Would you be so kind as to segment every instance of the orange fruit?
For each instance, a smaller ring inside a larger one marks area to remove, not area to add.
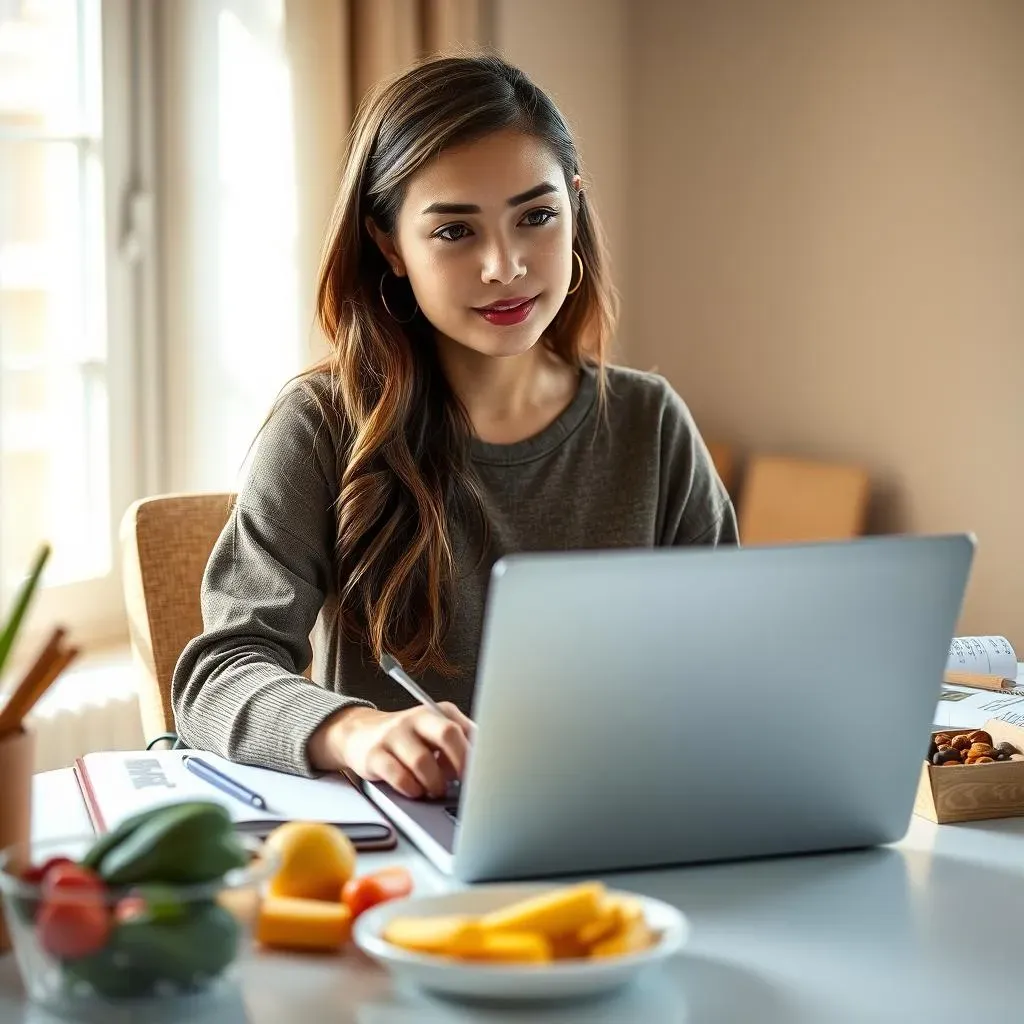
[[[357,855],[353,844],[341,830],[326,822],[292,821],[279,826],[267,836],[266,845],[279,858],[279,865],[269,884],[270,894],[278,896],[334,901],[339,901],[342,887],[354,876]]]

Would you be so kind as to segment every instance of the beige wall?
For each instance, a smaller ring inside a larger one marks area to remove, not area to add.
[[[688,400],[706,434],[752,448],[864,461],[872,472],[878,493],[875,528],[902,531],[973,530],[980,545],[960,631],[1006,633],[1024,658],[1024,5],[1016,0],[778,0],[639,3],[630,8],[631,147],[628,244],[633,363],[660,368]]]
[[[613,275],[624,302],[623,328],[617,353],[621,361],[627,351],[628,321],[625,290],[626,219],[624,205],[625,176],[628,151],[626,136],[627,66],[627,25],[625,0],[493,0],[491,15],[493,43],[503,56],[522,69],[550,94],[575,131],[589,186],[608,236]]]

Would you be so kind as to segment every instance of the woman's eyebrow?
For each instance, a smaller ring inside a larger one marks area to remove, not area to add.
[[[437,214],[455,215],[464,214],[476,214],[481,212],[481,208],[474,204],[437,202],[430,205],[422,211],[422,215]],[[516,195],[509,198],[506,202],[508,207],[516,207],[541,196],[558,191],[554,183],[544,182]]]

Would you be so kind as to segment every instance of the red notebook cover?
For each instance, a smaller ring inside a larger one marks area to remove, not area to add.
[[[78,783],[85,807],[93,827],[97,835],[103,835],[107,829],[86,768],[82,757],[77,757],[73,766],[74,775]]]

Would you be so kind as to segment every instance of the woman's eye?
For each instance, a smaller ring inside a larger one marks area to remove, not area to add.
[[[457,224],[446,226],[440,229],[435,233],[434,237],[453,242],[460,240],[470,233],[468,229],[465,225]]]
[[[528,226],[542,226],[546,224],[557,216],[557,211],[551,209],[541,208],[528,212],[523,219]]]
[[[473,233],[465,224],[453,224],[444,226],[433,233],[433,237],[450,242],[458,242]],[[532,227],[539,227],[548,223],[559,215],[555,209],[539,208],[528,212],[523,218],[521,224]]]

